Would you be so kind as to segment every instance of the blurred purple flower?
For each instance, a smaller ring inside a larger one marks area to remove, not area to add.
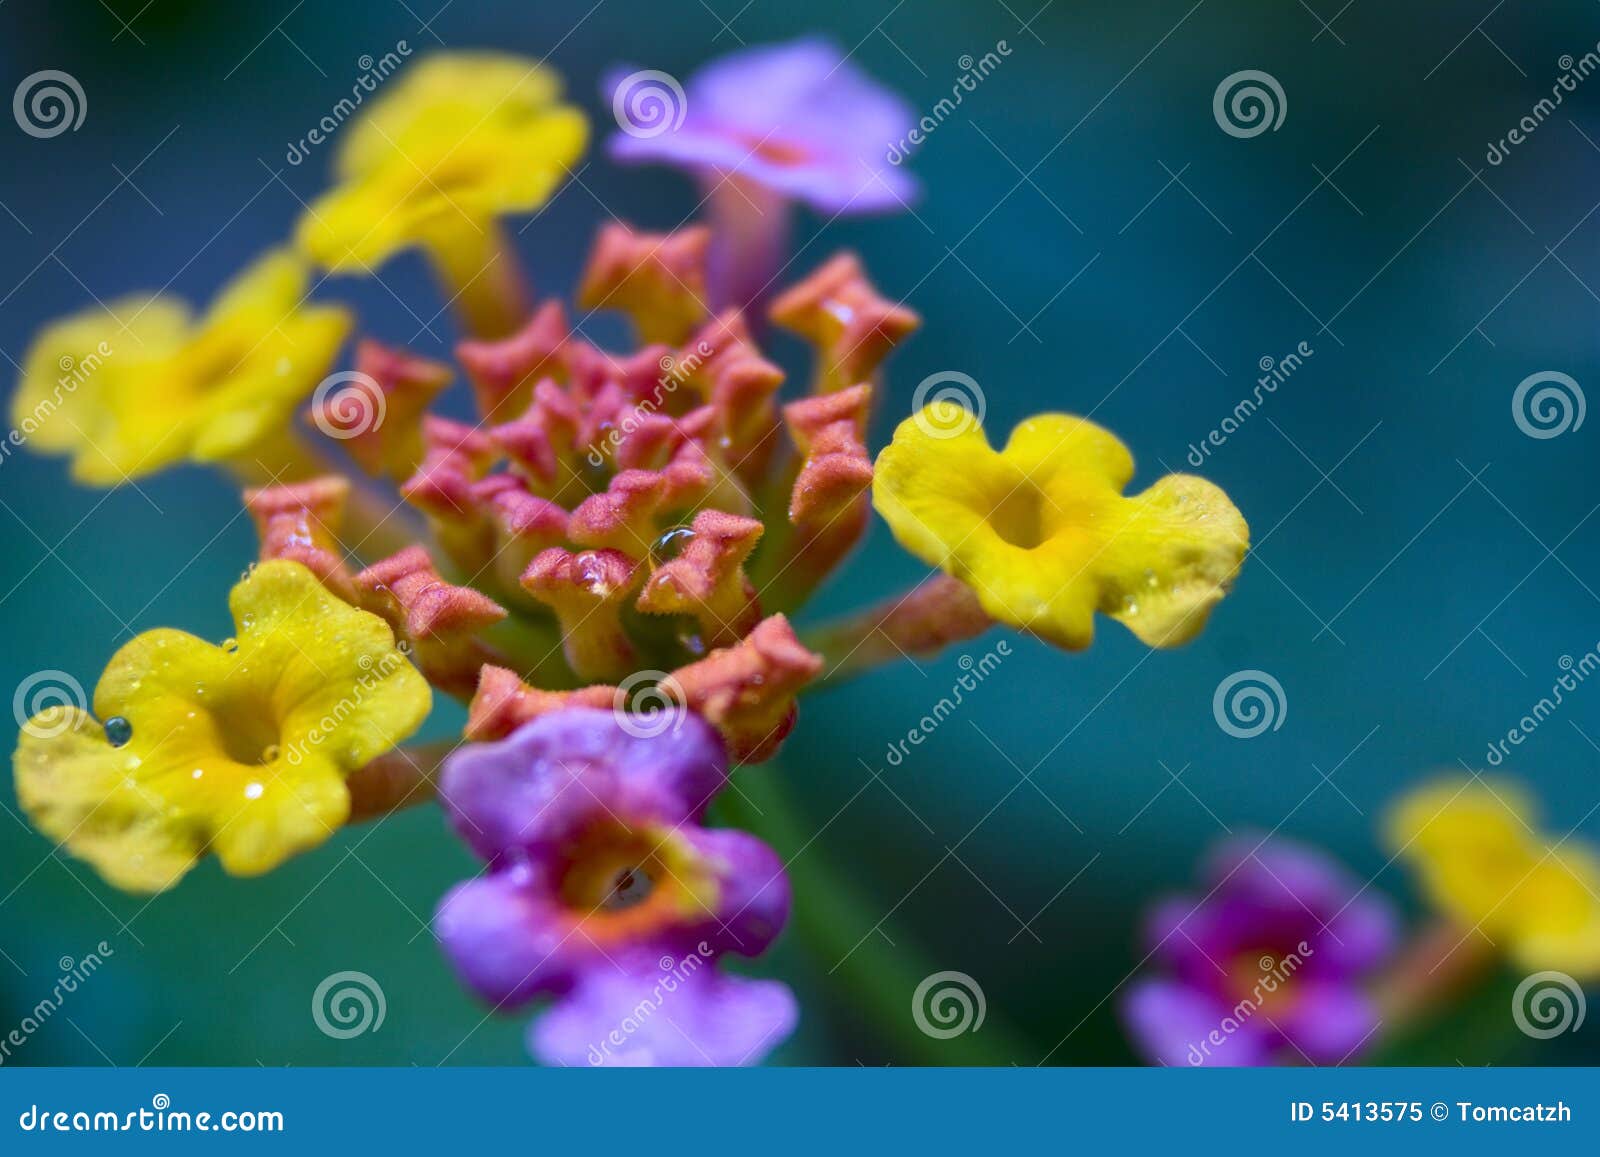
[[[915,178],[889,161],[891,146],[905,138],[915,122],[915,112],[896,95],[874,81],[825,40],[805,39],[746,49],[720,59],[695,74],[683,89],[668,75],[654,71],[611,74],[605,88],[622,132],[609,141],[610,155],[622,162],[659,162],[676,165],[696,174],[707,196],[715,232],[711,264],[715,305],[745,305],[760,298],[781,263],[787,243],[791,202],[800,201],[827,216],[903,209],[919,192]]]
[[[784,984],[723,975],[715,965],[724,952],[756,956],[774,940],[788,916],[790,894],[780,859],[748,833],[700,827],[707,804],[727,782],[727,758],[718,734],[698,716],[681,712],[664,731],[653,716],[650,735],[635,734],[611,711],[572,708],[534,720],[503,741],[465,746],[446,761],[439,792],[457,832],[490,866],[484,875],[456,886],[440,904],[434,927],[462,981],[499,1010],[549,995],[556,1003],[530,1027],[529,1050],[545,1064],[728,1065],[756,1063],[789,1035],[798,1017],[793,996]]]
[[[1173,897],[1154,906],[1145,930],[1152,955],[1166,967],[1168,976],[1135,981],[1123,1001],[1122,1014],[1136,1048],[1152,1062],[1170,1065],[1256,1066],[1283,1063],[1339,1063],[1370,1041],[1379,1023],[1378,1011],[1361,986],[1393,951],[1397,927],[1388,901],[1359,887],[1338,864],[1313,849],[1281,841],[1266,843],[1242,837],[1224,841],[1207,861],[1205,897]]]

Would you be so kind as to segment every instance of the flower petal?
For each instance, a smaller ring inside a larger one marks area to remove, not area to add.
[[[598,969],[532,1024],[529,1035],[530,1050],[540,1062],[551,1065],[638,1066],[737,1066],[757,1064],[791,1034],[798,1020],[798,1008],[791,991],[781,982],[723,975],[704,959],[692,956],[664,971],[619,971],[610,965]]]
[[[159,892],[175,884],[192,867],[206,846],[205,829],[143,786],[138,778],[140,761],[108,744],[102,726],[84,711],[54,707],[31,720],[22,730],[14,760],[16,791],[22,808],[39,830],[94,866],[113,886],[135,892]]]
[[[1225,493],[1199,478],[1171,474],[1134,499],[1121,496],[1134,467],[1127,451],[1112,435],[1084,419],[1064,414],[1041,414],[1019,425],[1002,453],[994,453],[972,415],[950,400],[937,400],[897,428],[892,444],[879,455],[873,502],[907,550],[970,584],[988,614],[1071,650],[1092,642],[1094,612],[1111,614],[1151,646],[1177,645],[1193,637],[1234,579],[1248,546],[1248,528]]]
[[[514,1007],[540,993],[564,988],[578,957],[592,957],[603,964],[589,942],[572,935],[573,922],[552,902],[544,889],[531,883],[526,873],[496,872],[458,885],[445,896],[435,916],[434,929],[457,974],[480,998],[498,1007]]]
[[[502,741],[467,745],[447,758],[440,779],[440,795],[458,833],[486,860],[525,850],[582,821],[599,805],[632,821],[651,820],[673,825],[700,818],[711,799],[727,782],[727,757],[719,736],[702,718],[690,712],[642,716],[625,728],[617,712],[578,706],[538,717]]]
[[[1263,1021],[1232,1021],[1230,1009],[1204,992],[1181,983],[1164,980],[1142,980],[1132,984],[1122,1005],[1122,1016],[1138,1051],[1153,1063],[1171,1066],[1259,1066],[1271,1063]]]

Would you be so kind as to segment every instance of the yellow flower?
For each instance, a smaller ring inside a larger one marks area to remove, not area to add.
[[[1084,419],[1064,414],[1039,414],[1016,427],[1002,452],[994,451],[968,411],[951,401],[936,401],[900,425],[874,466],[873,503],[904,548],[971,586],[987,614],[1071,650],[1091,643],[1095,610],[1119,620],[1149,646],[1171,646],[1186,642],[1201,630],[1212,606],[1228,591],[1248,548],[1248,526],[1225,492],[1200,477],[1170,474],[1136,497],[1122,496],[1133,473],[1132,457],[1112,434]]]
[[[301,563],[272,561],[256,566],[229,596],[238,637],[217,647],[181,631],[162,629],[138,635],[113,656],[94,693],[94,716],[74,707],[55,706],[38,714],[23,728],[14,762],[18,800],[40,830],[92,865],[113,885],[132,891],[158,892],[176,883],[207,849],[215,852],[225,870],[238,876],[264,873],[292,855],[321,843],[347,819],[351,806],[346,777],[408,737],[426,717],[432,699],[427,683],[399,650],[385,620],[339,601]]]
[[[342,128],[335,164],[336,188],[312,205],[299,225],[298,242],[316,261],[332,269],[372,269],[403,248],[422,243],[438,260],[468,264],[470,255],[490,240],[499,215],[532,212],[544,204],[583,152],[589,130],[580,110],[560,103],[560,79],[531,60],[492,52],[443,53],[411,66],[356,119]]]
[[[13,424],[37,450],[72,455],[72,477],[86,484],[113,485],[183,460],[245,463],[264,453],[268,470],[284,464],[277,457],[298,407],[327,373],[351,326],[350,316],[341,308],[304,305],[309,271],[303,262],[282,250],[265,255],[222,290],[204,317],[194,318],[182,302],[167,296],[131,296],[59,321],[41,332],[28,352],[12,410]]]
[[[1584,979],[1600,976],[1600,860],[1593,847],[1569,840],[1555,841],[1535,829],[1535,808],[1517,787],[1501,782],[1453,779],[1415,789],[1396,804],[1387,819],[1387,835],[1393,847],[1417,868],[1430,902],[1458,923],[1478,929],[1521,965],[1530,969],[1556,969]]]

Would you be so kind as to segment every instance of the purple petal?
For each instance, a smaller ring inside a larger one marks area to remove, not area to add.
[[[1232,1010],[1201,990],[1171,980],[1149,979],[1132,984],[1122,1004],[1123,1019],[1136,1050],[1153,1063],[1171,1066],[1259,1066],[1271,1063],[1264,1022],[1232,1020]]]
[[[606,963],[597,968],[530,1026],[529,1047],[535,1058],[549,1065],[672,1066],[728,1066],[757,1064],[792,1032],[799,1015],[791,990],[778,981],[749,980],[719,973],[711,963],[695,955],[662,972],[648,969],[623,972]]]
[[[1286,1038],[1311,1061],[1318,1064],[1336,1064],[1348,1059],[1363,1043],[1370,1044],[1380,1022],[1376,1006],[1364,993],[1352,986],[1306,979],[1294,981],[1293,1004],[1274,1019]]]
[[[707,830],[684,829],[681,833],[708,862],[718,879],[719,892],[717,917],[690,937],[703,936],[714,952],[730,951],[746,956],[757,956],[771,944],[786,923],[790,907],[790,885],[780,857],[767,845],[745,832],[728,829]]]
[[[1230,895],[1246,897],[1264,906],[1306,908],[1329,915],[1340,909],[1357,888],[1342,865],[1319,851],[1284,839],[1262,839],[1246,835],[1223,841],[1208,859],[1207,877]]]
[[[1308,960],[1310,972],[1320,975],[1357,976],[1367,973],[1383,964],[1393,954],[1399,938],[1398,918],[1391,904],[1379,894],[1368,892],[1348,901],[1345,909],[1329,919],[1327,929],[1314,943],[1318,955]]]
[[[683,124],[675,130],[651,136],[619,135],[609,142],[612,155],[621,161],[660,161],[703,172],[732,173],[828,213],[885,211],[904,206],[918,194],[917,181],[888,162],[892,146],[901,146],[916,117],[906,102],[867,76],[832,45],[815,39],[785,44],[747,49],[712,63],[691,79],[686,88]],[[616,90],[616,80],[608,82],[607,98]]]
[[[687,711],[678,712],[658,734],[632,735],[613,711],[575,708],[540,717],[499,742],[467,745],[447,758],[440,779],[440,796],[459,834],[487,861],[513,853],[536,854],[539,845],[555,841],[588,821],[599,810],[636,820],[657,820],[671,825],[698,819],[727,778],[726,754],[719,736],[701,717]]]
[[[514,1006],[538,994],[563,988],[589,947],[582,937],[567,937],[568,924],[542,888],[526,879],[526,873],[502,872],[461,883],[445,896],[435,915],[434,930],[454,968],[464,983],[490,1004]]]

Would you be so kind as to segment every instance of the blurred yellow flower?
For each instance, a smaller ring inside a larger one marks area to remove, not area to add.
[[[497,217],[538,210],[558,188],[587,145],[588,125],[580,110],[560,103],[560,79],[530,59],[488,52],[442,53],[412,66],[342,131],[335,163],[336,187],[309,207],[297,228],[298,243],[319,263],[336,271],[368,271],[413,244],[423,246],[449,288],[480,330],[503,331],[523,320],[523,291]]]
[[[1536,808],[1519,788],[1509,783],[1457,778],[1432,783],[1407,794],[1391,810],[1386,824],[1389,843],[1417,869],[1430,902],[1457,923],[1479,930],[1524,968],[1562,970],[1581,979],[1600,977],[1600,858],[1592,846],[1569,840],[1554,841],[1536,829]]]
[[[305,304],[309,268],[286,251],[272,251],[226,285],[205,315],[195,319],[183,302],[168,296],[134,296],[69,317],[46,328],[31,345],[12,405],[12,422],[29,444],[42,451],[71,455],[72,477],[89,485],[114,485],[184,460],[233,463],[248,473],[271,472],[285,466],[283,444],[290,436],[295,410],[326,375],[352,324],[344,309]]]
[[[75,707],[52,706],[24,726],[14,761],[17,792],[23,808],[40,830],[92,865],[112,884],[130,891],[155,892],[173,886],[208,849],[231,875],[257,875],[328,838],[350,815],[347,776],[408,737],[427,715],[432,698],[427,683],[400,651],[385,620],[339,601],[300,563],[273,560],[255,567],[229,596],[238,636],[217,646],[175,629],[154,630],[137,636],[114,655],[94,692],[94,716]]]
[[[1002,452],[994,451],[969,411],[952,401],[936,401],[901,424],[874,466],[873,503],[904,548],[970,585],[988,615],[1069,649],[1082,649],[1092,642],[1094,611],[1114,617],[1152,647],[1183,644],[1201,631],[1211,608],[1228,590],[1248,549],[1248,526],[1223,490],[1196,476],[1169,474],[1137,497],[1122,496],[1134,470],[1130,453],[1112,434],[1084,419],[1064,414],[1039,414],[1016,427]]]

